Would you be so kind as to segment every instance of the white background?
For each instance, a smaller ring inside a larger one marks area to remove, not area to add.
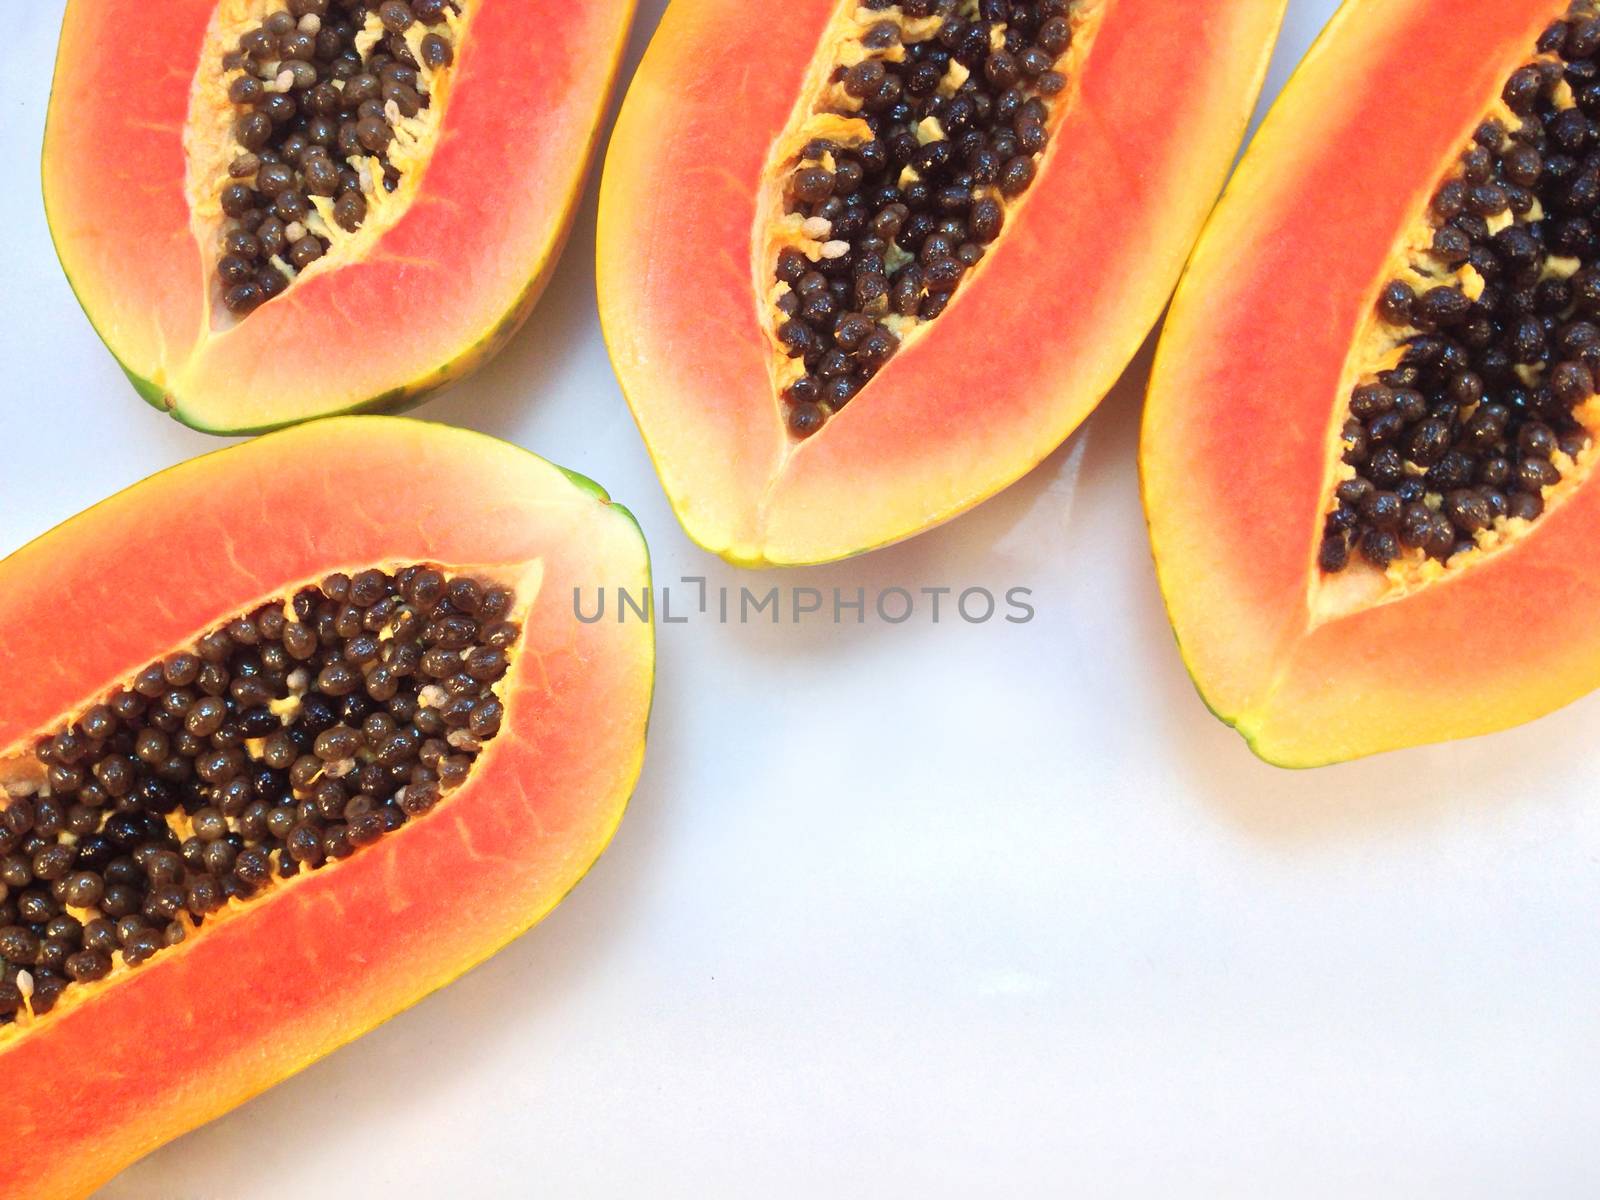
[[[1147,353],[1081,432],[1031,477],[961,521],[866,560],[787,575],[790,586],[1031,586],[1040,615],[1031,626],[674,626],[661,629],[659,687],[646,773],[615,845],[552,919],[459,983],[243,1108],[155,1154],[106,1189],[119,1200],[310,1197],[1094,1195],[1588,1197],[1600,1194],[1600,819],[1592,738],[1600,698],[1510,734],[1299,775],[1267,768],[1204,710],[1185,676],[1160,606],[1138,507],[1134,452]],[[9,6],[0,62],[0,396],[7,453],[0,469],[0,552],[15,548],[93,501],[219,442],[162,419],[136,398],[76,307],[51,255],[36,168],[62,0]],[[599,480],[641,518],[661,582],[707,573],[715,585],[757,582],[695,550],[673,521],[609,369],[594,314],[592,180],[573,241],[542,306],[505,354],[420,413],[506,437]],[[1267,90],[1274,93],[1334,7],[1332,0],[1294,0]],[[663,4],[645,0],[627,65],[631,71]],[[1517,635],[1486,614],[1480,654]]]

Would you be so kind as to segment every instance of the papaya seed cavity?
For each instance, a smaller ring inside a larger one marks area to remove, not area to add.
[[[187,648],[148,665],[77,718],[39,738],[29,759],[0,767],[0,1027],[46,1014],[67,990],[143,964],[167,948],[202,933],[206,922],[300,874],[345,858],[427,813],[466,780],[481,750],[499,732],[505,711],[498,690],[519,637],[513,590],[473,576],[414,565],[335,574],[210,630]]]
[[[1062,66],[1082,19],[1071,0],[865,0],[840,15],[822,52],[827,60],[797,125],[780,142],[776,166],[783,183],[768,240],[768,269],[775,272],[769,316],[779,358],[778,379],[788,430],[794,438],[810,437],[886,366],[912,331],[936,319],[1002,233],[1008,215],[1035,181],[1068,80]]]
[[[1387,576],[1382,587],[1390,596],[1464,566],[1523,535],[1588,471],[1600,410],[1594,398],[1600,373],[1600,14],[1592,0],[1580,0],[1543,32],[1529,61],[1517,69],[1436,192],[1382,290],[1338,437],[1336,466],[1317,556],[1323,577],[1336,575],[1358,562]]]
[[[220,161],[209,144],[202,176],[215,188],[205,204],[214,208],[216,288],[224,311],[239,319],[287,290],[296,279],[362,230],[375,210],[395,203],[408,174],[421,169],[439,123],[438,102],[456,56],[463,0],[293,0],[262,13],[247,4],[242,19],[225,20],[239,4],[221,11],[198,86],[203,94],[220,87],[226,94],[208,125],[209,138],[227,146]]]

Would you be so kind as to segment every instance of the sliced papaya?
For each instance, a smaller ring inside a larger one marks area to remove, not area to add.
[[[1268,761],[1302,767],[1496,730],[1548,713],[1600,684],[1600,633],[1591,617],[1600,587],[1590,546],[1600,534],[1600,489],[1592,484],[1600,358],[1600,12],[1587,0],[1565,9],[1542,0],[1513,0],[1462,14],[1445,0],[1354,0],[1343,7],[1272,111],[1196,250],[1158,349],[1142,438],[1143,484],[1155,559],[1182,653],[1205,701]]]
[[[142,396],[192,427],[215,432],[261,431],[319,415],[398,407],[470,370],[490,356],[525,319],[562,247],[631,19],[635,0],[191,0],[153,5],[135,0],[69,0],[62,30],[43,155],[45,203],[58,254],[85,313]]]
[[[825,562],[903,539],[960,513],[1029,471],[1085,418],[1120,374],[1157,318],[1232,161],[1266,68],[1284,6],[1279,0],[1228,0],[1175,13],[1162,0],[798,0],[756,20],[739,0],[671,5],[633,82],[608,152],[599,217],[599,291],[604,330],[619,377],[669,497],[691,538],[738,564]]]
[[[654,670],[650,623],[578,620],[576,590],[649,588],[647,553],[632,517],[593,484],[489,437],[398,418],[350,416],[305,425],[178,466],[86,512],[0,563],[0,1015],[0,1069],[7,1079],[5,1196],[82,1196],[145,1152],[256,1094],[445,984],[544,917],[589,870],[616,828],[640,767]]]

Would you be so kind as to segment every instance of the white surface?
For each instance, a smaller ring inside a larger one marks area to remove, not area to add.
[[[1600,1192],[1600,934],[1600,808],[1594,802],[1596,698],[1522,731],[1313,773],[1288,775],[1261,765],[1197,701],[1175,652],[1149,564],[1133,471],[1143,359],[1080,434],[1033,476],[963,520],[865,561],[788,575],[791,586],[1031,586],[1040,615],[1031,626],[667,626],[650,754],[629,818],[598,868],[548,922],[459,983],[233,1114],[149,1157],[105,1191],[119,1200],[311,1197],[1096,1195],[1586,1197]],[[37,156],[61,0],[11,10],[0,52],[0,352],[7,460],[0,476],[0,551],[8,551],[106,494],[219,443],[159,418],[136,399],[78,311],[51,255],[38,195]],[[420,412],[512,439],[599,480],[641,517],[661,582],[709,572],[714,584],[742,580],[688,544],[670,514],[609,370],[593,312],[593,182],[572,246],[533,321],[498,361]],[[1333,8],[1332,0],[1293,0],[1269,96]],[[630,68],[662,6],[644,3]]]

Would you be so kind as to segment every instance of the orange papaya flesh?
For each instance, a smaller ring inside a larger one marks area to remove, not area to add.
[[[114,700],[150,661],[168,666],[205,631],[232,630],[234,658],[250,646],[234,619],[256,615],[260,672],[234,677],[272,680],[262,613],[304,595],[347,595],[306,620],[313,631],[359,601],[376,568],[425,586],[399,564],[421,564],[449,581],[476,580],[484,605],[499,584],[515,634],[491,697],[502,711],[463,779],[386,831],[320,865],[281,869],[289,844],[250,832],[248,812],[226,819],[246,848],[267,847],[271,881],[179,922],[187,935],[131,965],[125,945],[106,977],[67,984],[46,1012],[24,1008],[0,1030],[0,1060],[7,1074],[10,1147],[1,1177],[6,1195],[82,1196],[141,1155],[263,1090],[450,981],[547,914],[587,871],[615,831],[640,767],[654,671],[650,624],[578,621],[574,590],[649,587],[648,557],[633,518],[594,485],[490,437],[398,418],[352,417],[313,423],[178,466],[84,513],[0,563],[0,785],[0,838],[18,804],[41,817],[51,799],[70,810],[85,784],[46,794],[60,777],[34,754],[41,735],[65,732],[88,744],[94,706]],[[196,788],[209,813],[185,802],[163,816],[178,843],[227,810],[226,788]],[[48,968],[7,963],[0,991],[40,1000]],[[287,729],[308,718],[314,696],[282,704]],[[152,875],[145,902],[156,896],[158,858],[147,850],[133,864]],[[398,620],[375,636],[388,646],[412,636]],[[71,906],[64,911],[88,926],[99,909]],[[350,780],[361,780],[374,755],[364,749]],[[334,634],[331,657],[348,651],[352,640]],[[105,834],[120,805],[104,798]],[[246,741],[254,767],[269,750]],[[202,678],[185,716],[207,695]],[[44,840],[92,846],[88,836]],[[188,846],[171,855],[188,872]],[[3,899],[12,920],[19,892]],[[113,788],[103,770],[85,776]]]
[[[277,106],[270,148],[325,114],[313,106],[327,98],[333,130],[360,125],[329,58],[275,61],[285,45],[253,58],[239,51],[240,37],[261,34],[263,20],[286,11],[278,0],[189,0],[154,6],[123,0],[71,0],[64,19],[42,157],[45,203],[59,258],[88,317],[143,397],[187,424],[212,432],[261,431],[319,415],[400,406],[472,369],[494,352],[527,316],[564,241],[634,9],[633,0],[564,4],[549,0],[416,0],[417,17],[403,34],[387,32],[375,10],[355,29],[343,5],[294,5],[305,28],[345,29],[344,52],[360,48],[370,73],[416,62],[397,92],[379,94],[377,149],[335,139],[324,161],[355,175],[364,216],[352,232],[334,214],[351,178],[321,195],[302,157],[284,160],[296,171],[287,198],[264,173],[230,176],[228,167],[246,153],[237,122]],[[248,283],[273,276],[271,300],[230,311],[223,236],[242,224],[221,207],[229,185],[243,185],[254,197],[244,222],[282,215],[277,233],[260,237]],[[304,265],[282,227],[324,251]],[[235,104],[228,88],[246,76],[255,98]],[[311,72],[321,93],[293,82],[293,68]],[[107,38],[109,28],[138,30],[138,37]]]
[[[1439,0],[1355,1],[1343,7],[1269,115],[1198,245],[1156,353],[1140,461],[1157,572],[1185,661],[1206,703],[1269,762],[1303,767],[1502,729],[1559,708],[1600,683],[1600,643],[1586,615],[1597,587],[1586,568],[1600,497],[1589,484],[1597,419],[1592,385],[1600,363],[1588,294],[1596,251],[1572,220],[1590,218],[1542,162],[1557,155],[1595,97],[1582,95],[1600,33],[1592,8],[1515,1],[1464,22]],[[1373,497],[1407,490],[1406,523],[1373,524]],[[1515,635],[1482,654],[1485,625],[1515,613]],[[1374,414],[1394,409],[1381,440],[1367,441]],[[1419,435],[1421,421],[1437,418],[1442,429]]]
[[[881,297],[863,309],[894,330],[900,346],[882,366],[856,364],[857,393],[841,404],[828,400],[820,431],[792,430],[797,369],[784,340],[778,255],[796,249],[820,266],[837,231],[804,228],[814,206],[795,205],[797,171],[820,164],[813,137],[834,143],[834,164],[858,153],[868,118],[837,72],[876,57],[891,75],[941,21],[920,9],[806,0],[785,6],[781,20],[755,21],[733,0],[670,7],[631,86],[609,148],[601,195],[598,264],[602,322],[614,364],[670,500],[691,538],[738,564],[789,564],[833,560],[905,538],[962,512],[1027,472],[1080,423],[1116,379],[1156,319],[1227,172],[1266,67],[1283,4],[1224,2],[1174,20],[1169,6],[1141,1],[1070,6],[1071,45],[1054,64],[1066,87],[1046,99],[1048,147],[1032,158],[1032,185],[1004,200],[1004,226],[932,319],[891,320]],[[964,79],[946,74],[934,96],[946,102],[988,80],[984,59]],[[955,137],[917,109],[911,135],[923,144]],[[873,49],[870,31],[887,20],[900,28],[889,49]],[[885,139],[908,131],[891,112],[877,127]],[[891,248],[884,266],[892,273],[904,264]],[[983,185],[970,198],[993,198],[995,185]]]

